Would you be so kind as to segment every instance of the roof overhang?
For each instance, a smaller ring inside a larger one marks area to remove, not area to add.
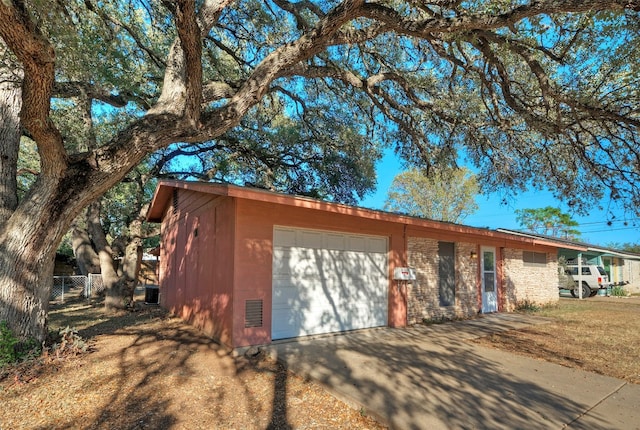
[[[613,257],[636,260],[640,260],[640,256],[639,254],[616,250],[579,242],[572,241],[565,239],[558,239],[559,247],[561,249],[565,249],[594,254],[603,257]],[[508,232],[515,235],[519,235],[527,237],[542,237],[546,238],[548,236],[544,236],[530,233],[504,229],[498,229],[498,231]]]
[[[613,257],[626,259],[631,260],[640,260],[640,255],[633,253],[627,253],[627,252],[608,249],[591,248],[588,250],[599,253],[603,257]]]
[[[478,239],[489,239],[506,243],[511,241],[535,247],[538,246],[556,248],[566,247],[565,244],[551,238],[544,238],[513,232],[494,230],[426,219],[399,214],[369,209],[319,200],[303,196],[291,195],[256,188],[242,187],[230,184],[167,180],[162,180],[158,183],[147,217],[149,222],[160,222],[167,206],[171,202],[174,189],[182,189],[214,195],[265,202],[276,204],[317,210],[337,214],[355,216],[368,219],[402,224],[409,226],[465,234]],[[569,249],[584,250],[582,246],[575,245]]]

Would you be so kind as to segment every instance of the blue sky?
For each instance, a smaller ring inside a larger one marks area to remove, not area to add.
[[[506,206],[501,204],[501,195],[478,196],[476,200],[480,209],[473,215],[466,218],[462,223],[467,225],[493,229],[497,228],[520,229],[514,213],[514,209],[537,208],[549,206],[559,207],[564,211],[568,212],[566,208],[548,192],[528,192],[518,196]],[[594,210],[588,217],[575,216],[574,219],[580,223],[579,229],[582,233],[581,240],[596,245],[605,246],[614,243],[640,243],[640,219],[627,217],[628,225],[624,225],[624,215],[622,211],[614,211],[616,217],[611,226],[607,225],[607,211]],[[376,192],[370,195],[361,201],[360,206],[373,209],[382,209],[386,198],[388,189],[395,175],[402,171],[401,163],[392,152],[387,152],[377,165],[378,184]]]

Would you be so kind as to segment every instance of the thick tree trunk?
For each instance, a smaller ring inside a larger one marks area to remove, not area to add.
[[[14,82],[15,76],[8,71],[0,69],[0,225],[8,220],[18,204],[17,187],[17,166],[21,129],[19,115],[21,107],[21,93],[20,82]],[[0,48],[0,54],[5,50]]]
[[[100,220],[101,206],[99,199],[88,206],[86,216],[87,228],[91,237],[97,253],[99,257],[102,279],[105,290],[105,305],[109,310],[123,309],[127,305],[122,298],[120,278],[117,272],[116,266],[116,262],[113,257],[113,252],[107,240]]]
[[[100,261],[98,255],[94,249],[88,232],[85,226],[81,225],[81,223],[74,221],[71,230],[71,242],[73,251],[81,274],[84,275],[100,273]]]
[[[15,335],[22,339],[35,338],[41,343],[46,339],[47,329],[47,317],[49,297],[53,281],[52,275],[55,253],[55,248],[50,252],[44,252],[26,243],[40,239],[25,230],[21,236],[13,234],[0,236],[0,258],[3,262],[0,266],[0,300],[2,304],[0,308],[0,321],[6,321]],[[11,262],[6,261],[7,256],[11,256]]]
[[[6,321],[14,333],[21,338],[35,338],[39,341],[44,341],[47,334],[47,316],[49,297],[53,281],[53,271],[56,249],[74,216],[74,205],[64,199],[68,194],[66,188],[52,181],[46,183],[39,177],[34,190],[16,210],[8,221],[0,225],[0,320]]]
[[[126,247],[121,267],[121,278],[123,298],[127,303],[132,303],[136,285],[138,284],[138,278],[142,261],[143,252],[142,239],[142,218],[138,218],[129,224],[130,237]]]
[[[138,283],[138,277],[141,265],[143,252],[142,241],[142,224],[144,217],[142,214],[140,219],[139,217],[129,224],[129,237],[127,237],[121,262],[117,269],[117,279],[111,278],[109,283],[105,283],[105,307],[109,310],[115,310],[128,307],[133,303],[135,290]]]

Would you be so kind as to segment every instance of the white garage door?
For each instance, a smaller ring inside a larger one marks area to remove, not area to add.
[[[387,238],[331,232],[276,227],[274,231],[273,252],[273,265],[272,340],[315,334],[335,332],[387,325],[388,281]]]

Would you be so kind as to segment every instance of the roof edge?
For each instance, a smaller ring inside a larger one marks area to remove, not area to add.
[[[256,188],[244,187],[232,184],[205,182],[169,180],[161,180],[158,184],[152,200],[147,218],[151,222],[160,222],[165,209],[171,198],[173,189],[185,189],[210,194],[272,203],[317,210],[338,214],[356,216],[379,221],[392,222],[406,225],[485,237],[496,240],[523,242],[535,246],[546,246],[555,248],[568,247],[563,241],[529,235],[525,233],[503,229],[495,230],[421,218],[338,203],[325,201],[304,196],[293,195]],[[582,246],[573,244],[568,248],[577,250],[587,250]]]

